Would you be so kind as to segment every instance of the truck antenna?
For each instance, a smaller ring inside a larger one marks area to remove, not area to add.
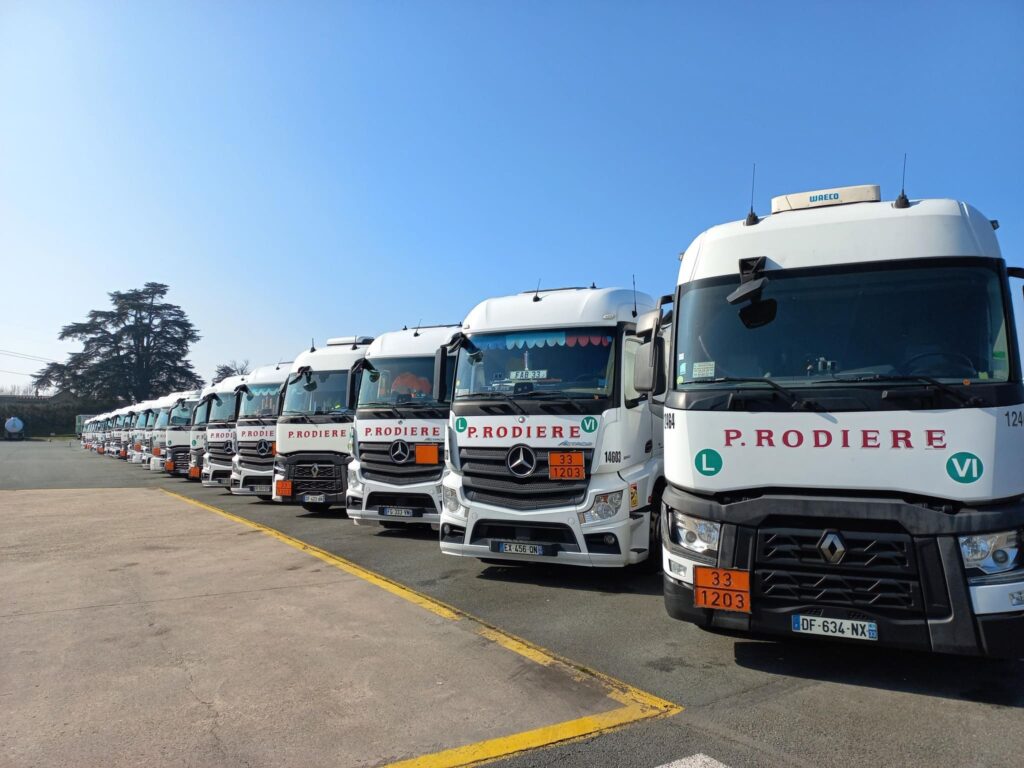
[[[632,317],[636,318],[638,314],[637,303],[636,289],[635,280],[635,274],[632,275],[633,301]]]
[[[538,282],[533,299],[532,298],[533,302],[537,302],[541,301],[541,297],[539,295],[539,288],[541,283],[541,279],[538,279]]]
[[[422,323],[422,319],[421,317],[418,321],[416,328],[413,335],[414,337],[418,337],[420,334],[420,327]]]
[[[754,210],[753,201],[754,203],[754,197],[756,174],[756,161],[752,168],[751,190],[750,197],[750,208],[744,222],[744,226],[750,226],[758,224],[760,220]]]
[[[901,183],[901,190],[900,194],[894,202],[893,207],[897,209],[904,209],[910,207],[910,202],[905,193],[905,181],[907,157],[907,153],[904,153],[902,178]]]
[[[316,351],[315,344],[315,340],[312,336],[311,339],[311,346],[309,351],[311,352],[315,352]]]

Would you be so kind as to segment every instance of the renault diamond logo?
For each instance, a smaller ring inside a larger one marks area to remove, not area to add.
[[[839,532],[833,531],[826,531],[819,542],[818,548],[826,562],[833,564],[838,564],[843,558],[846,552],[845,542]]]
[[[310,471],[311,476],[314,478],[318,477],[320,471],[318,464],[313,464]]]
[[[506,464],[510,472],[514,475],[521,478],[527,477],[535,472],[537,464],[537,459],[533,450],[527,446],[523,445],[518,445],[511,448],[508,453],[506,459]]]
[[[257,442],[256,451],[259,456],[264,457],[270,454],[271,450],[270,442],[264,439],[262,439]]]
[[[407,442],[400,440],[396,440],[390,445],[389,454],[392,460],[396,464],[401,464],[405,463],[410,459],[411,453],[410,447]]]

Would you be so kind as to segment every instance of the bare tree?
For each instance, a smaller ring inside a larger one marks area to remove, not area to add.
[[[211,383],[215,384],[230,376],[245,375],[250,372],[250,361],[246,359],[240,362],[232,359],[228,362],[217,366],[214,374]]]

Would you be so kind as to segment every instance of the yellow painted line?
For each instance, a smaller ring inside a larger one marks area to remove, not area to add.
[[[608,698],[621,705],[609,711],[393,763],[387,768],[459,768],[508,757],[525,751],[593,736],[642,720],[667,717],[681,712],[684,708],[612,677],[562,657],[549,650],[504,631],[475,616],[423,594],[345,559],[276,530],[179,493],[161,488],[161,492],[259,531],[404,599],[446,619],[470,621],[477,625],[476,634],[539,665],[558,668],[577,681],[596,681],[606,689]]]

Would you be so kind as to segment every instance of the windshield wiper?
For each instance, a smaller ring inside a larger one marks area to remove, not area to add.
[[[847,383],[851,382],[856,383],[872,382],[885,383],[923,383],[940,391],[958,401],[963,408],[978,405],[982,402],[979,398],[966,395],[952,387],[932,377],[923,375],[875,374],[866,374],[843,378],[838,374],[832,381]],[[890,390],[886,390],[882,398],[886,398]],[[899,394],[899,390],[891,390],[895,394]]]
[[[287,410],[282,411],[281,416],[299,417],[307,423],[311,423],[311,420],[307,414],[301,411],[289,409],[285,409]]]
[[[487,391],[458,395],[457,394],[455,399],[471,400],[472,399],[502,399],[508,402],[514,409],[518,410],[520,414],[526,415],[526,411],[516,402],[512,395],[508,393],[500,391]]]
[[[552,392],[541,390],[531,390],[513,396],[518,399],[540,399],[552,401],[558,401],[571,406],[579,413],[583,414],[585,411],[577,401],[576,399],[564,393]]]
[[[791,402],[793,409],[813,410],[818,408],[817,402],[801,397],[790,389],[779,384],[770,378],[762,377],[730,377],[720,377],[710,380],[700,380],[693,383],[759,383],[766,384],[773,390],[781,394]],[[727,407],[731,410],[732,400],[732,393]]]

